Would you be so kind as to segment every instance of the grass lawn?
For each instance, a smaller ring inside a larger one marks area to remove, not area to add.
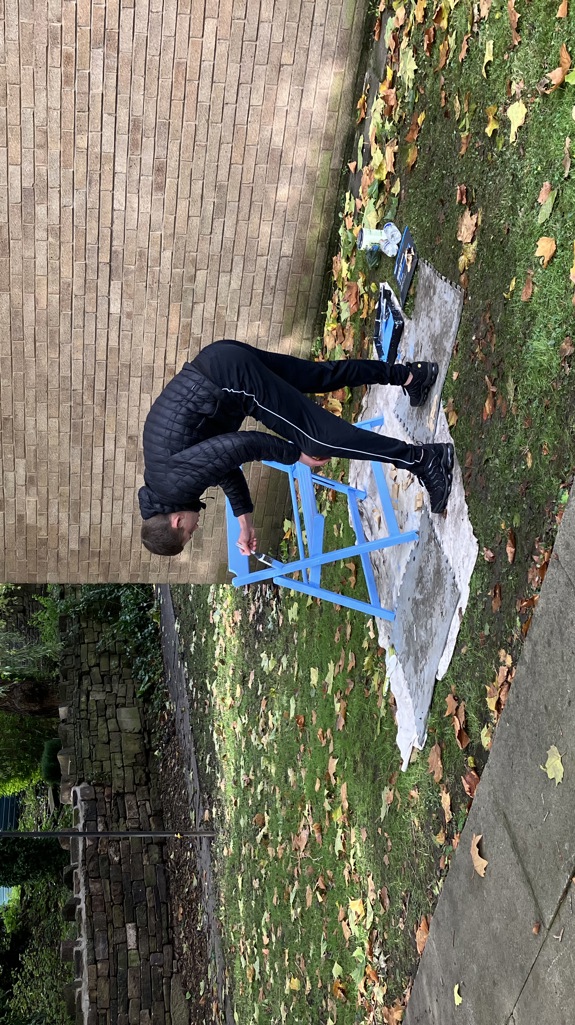
[[[405,773],[399,773],[393,713],[373,621],[346,610],[263,585],[245,594],[229,587],[174,588],[182,636],[191,679],[193,710],[202,716],[203,758],[206,787],[215,795],[214,816],[221,838],[216,847],[222,902],[222,921],[238,1021],[355,1022],[360,999],[363,1022],[402,993],[417,960],[413,923],[430,913],[446,870],[449,842],[466,814],[455,802],[453,819],[446,830],[440,790],[422,757]],[[351,571],[343,565],[337,572],[348,578]]]
[[[575,136],[574,18],[561,2],[483,0],[479,3],[420,1],[390,6],[378,26],[388,41],[388,67],[371,112],[371,154],[363,169],[359,202],[342,193],[332,285],[318,351],[329,357],[365,351],[373,320],[374,283],[392,275],[387,257],[373,270],[356,247],[357,231],[393,218],[400,227],[409,224],[420,255],[467,290],[461,327],[443,398],[466,485],[470,517],[481,548],[468,607],[449,674],[436,688],[426,750],[401,774],[394,738],[393,703],[385,688],[385,663],[372,623],[362,616],[268,588],[254,588],[245,594],[228,587],[174,588],[196,713],[194,726],[221,839],[217,847],[223,929],[238,1020],[243,1022],[397,1022],[441,886],[520,653],[575,468],[573,360],[575,193],[571,179],[571,136]],[[328,531],[346,529],[337,501],[328,511]],[[453,713],[464,706],[468,743],[454,731]],[[354,570],[342,565],[335,570],[348,586]],[[359,97],[360,119],[375,98]]]

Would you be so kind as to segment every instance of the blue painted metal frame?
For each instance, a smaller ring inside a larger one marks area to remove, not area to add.
[[[374,343],[379,359],[384,362],[395,363],[398,357],[399,345],[403,331],[404,323],[402,314],[393,304],[393,298],[390,287],[385,283],[380,283],[378,300],[376,308],[376,316],[374,328]]]
[[[249,557],[241,554],[237,547],[240,529],[239,523],[226,499],[228,563],[235,587],[271,579],[275,584],[338,604],[366,614],[391,621],[395,620],[395,611],[381,606],[369,553],[375,551],[418,540],[418,531],[400,532],[381,463],[373,461],[372,466],[382,505],[387,531],[387,536],[370,541],[365,538],[358,503],[367,496],[365,491],[312,472],[310,468],[299,462],[289,465],[272,462],[266,464],[287,474],[294,513],[298,558],[286,563],[264,555],[256,555],[265,568],[250,570]],[[317,508],[315,492],[316,485],[335,490],[347,496],[349,509],[357,540],[355,544],[326,552],[323,549],[324,535],[324,518]],[[324,565],[359,555],[365,578],[370,602],[361,601],[350,596],[331,591],[321,585],[321,569]],[[373,420],[360,422],[357,426],[368,430],[383,423],[382,417]],[[294,579],[292,574],[301,573],[301,580]]]

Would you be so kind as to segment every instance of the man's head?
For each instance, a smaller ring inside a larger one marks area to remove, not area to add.
[[[185,546],[190,540],[192,535],[199,525],[199,519],[200,513],[196,511],[180,511],[178,512],[157,514],[144,521],[141,530],[141,538],[144,545],[151,553],[169,556],[180,554]]]

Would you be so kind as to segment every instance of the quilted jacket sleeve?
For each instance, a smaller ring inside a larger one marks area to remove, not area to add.
[[[252,511],[253,507],[245,479],[239,468],[245,462],[266,459],[288,464],[295,462],[301,454],[296,445],[276,436],[256,431],[240,431],[216,436],[198,443],[171,456],[164,467],[161,479],[150,480],[150,484],[161,499],[169,501],[176,495],[180,504],[188,498],[198,498],[209,486],[222,485],[230,501],[235,516]]]

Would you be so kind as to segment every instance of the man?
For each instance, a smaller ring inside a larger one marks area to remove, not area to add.
[[[252,517],[253,506],[246,481],[240,468],[244,462],[267,459],[290,465],[298,460],[311,467],[324,466],[332,456],[389,462],[414,473],[429,492],[432,513],[444,512],[452,485],[454,454],[453,444],[412,445],[353,426],[317,405],[306,393],[323,393],[360,385],[389,384],[400,386],[408,393],[412,407],[424,404],[439,372],[437,363],[387,364],[378,360],[349,360],[313,362],[253,348],[236,340],[221,340],[206,347],[171,380],[152,405],[144,426],[144,485],[139,492],[143,544],[153,553],[171,556],[180,553],[198,526],[200,510],[206,506],[199,498],[210,485],[222,486],[240,523],[239,547],[244,555],[256,551],[257,543]],[[241,422],[249,415],[276,433],[240,431]]]

